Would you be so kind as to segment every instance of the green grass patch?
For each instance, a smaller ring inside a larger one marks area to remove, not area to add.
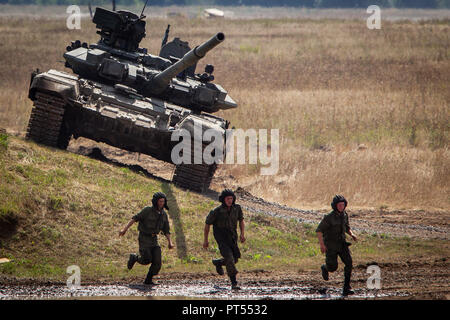
[[[6,152],[6,151],[8,148],[8,143],[9,145],[8,139],[8,135],[3,133],[0,133],[0,154]]]

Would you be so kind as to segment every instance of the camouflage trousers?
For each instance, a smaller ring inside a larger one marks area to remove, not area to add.
[[[237,243],[218,243],[220,252],[223,257],[223,258],[219,259],[215,259],[214,262],[226,267],[227,273],[228,276],[231,277],[235,276],[238,272],[235,265],[240,257],[241,256]]]
[[[137,262],[142,265],[147,265],[151,263],[148,274],[152,276],[158,274],[161,268],[162,263],[161,248],[160,246],[154,246],[150,247],[140,247],[139,249],[139,253],[137,256]]]
[[[333,272],[337,270],[338,266],[338,255],[344,264],[344,270],[345,284],[349,284],[352,271],[352,260],[351,253],[347,245],[343,244],[341,248],[337,250],[331,249],[326,250],[326,257],[325,264],[326,268],[329,272]]]

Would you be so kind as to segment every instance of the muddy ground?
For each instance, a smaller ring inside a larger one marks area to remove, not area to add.
[[[342,270],[330,275],[330,279],[327,283],[322,279],[320,271],[285,272],[270,272],[261,270],[252,272],[243,272],[238,275],[239,284],[242,290],[232,291],[226,277],[210,273],[196,274],[174,273],[163,273],[156,278],[158,285],[150,286],[142,284],[142,279],[133,279],[128,282],[120,281],[114,282],[98,279],[91,281],[87,280],[81,283],[81,288],[67,288],[66,283],[37,282],[33,280],[5,278],[0,280],[0,299],[66,299],[99,298],[130,299],[135,298],[158,299],[162,298],[177,299],[195,298],[204,299],[249,299],[253,300],[268,299],[298,300],[313,299],[343,299],[341,294],[343,277]],[[381,264],[381,289],[367,289],[367,265],[359,265],[355,266],[352,279],[352,284],[355,294],[344,299],[449,299],[450,297],[449,272],[450,268],[448,259],[422,260],[409,261],[401,264]]]
[[[241,291],[231,291],[226,277],[210,273],[197,274],[169,273],[162,272],[157,279],[159,286],[147,286],[142,284],[142,279],[113,282],[102,279],[84,279],[79,289],[69,289],[65,283],[41,282],[31,279],[17,279],[0,276],[0,299],[44,299],[48,298],[75,299],[86,297],[117,298],[152,298],[249,299],[342,299],[343,267],[331,275],[328,283],[322,279],[320,271],[272,272],[262,270],[254,272],[243,272],[238,275]],[[450,299],[450,272],[449,257],[431,259],[419,255],[417,260],[398,263],[389,263],[379,264],[381,272],[381,290],[367,289],[367,280],[370,275],[366,272],[368,265],[358,265],[353,268],[352,284],[355,294],[346,299]],[[449,239],[449,226],[450,216],[448,212],[404,211],[389,211],[381,210],[349,210],[353,230],[429,239]],[[169,182],[173,172],[173,166],[144,155],[139,155],[83,139],[79,139],[70,143],[68,150],[139,171],[151,177]],[[244,189],[233,185],[242,207],[250,211],[277,217],[289,219],[293,218],[306,223],[317,223],[326,212],[293,208],[266,201],[251,194]],[[206,196],[217,199],[217,191],[230,184],[233,179],[219,169]]]

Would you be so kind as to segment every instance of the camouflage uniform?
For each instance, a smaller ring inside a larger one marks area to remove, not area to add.
[[[337,257],[339,256],[344,264],[344,288],[350,288],[350,279],[352,271],[352,259],[349,247],[350,243],[346,241],[345,233],[350,230],[349,220],[346,211],[339,213],[336,208],[335,199],[332,204],[333,211],[324,216],[322,220],[317,227],[316,232],[322,232],[324,243],[327,249],[326,256],[325,265],[321,266],[329,272],[333,272],[337,270],[338,266],[338,262]]]
[[[161,268],[162,263],[161,256],[161,248],[158,243],[157,235],[162,232],[166,235],[170,234],[170,227],[168,217],[163,208],[161,211],[157,211],[156,201],[154,196],[152,207],[146,207],[131,218],[138,223],[139,237],[138,235],[139,249],[139,254],[130,258],[143,265],[147,265],[151,263],[145,283],[150,283],[153,276],[158,274]],[[167,208],[166,203],[165,206]]]
[[[223,204],[210,211],[206,219],[206,224],[213,225],[213,233],[219,247],[220,252],[223,257],[222,259],[218,259],[213,262],[225,266],[227,271],[228,276],[233,280],[238,272],[235,265],[241,256],[241,254],[237,244],[238,236],[236,231],[238,222],[244,219],[241,207],[234,203],[228,211],[227,207]]]

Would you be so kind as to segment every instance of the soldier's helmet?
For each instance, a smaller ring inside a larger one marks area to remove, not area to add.
[[[167,204],[167,198],[165,194],[161,192],[158,192],[154,194],[152,199],[152,203],[155,208],[157,208],[157,203],[159,199],[163,198],[165,199],[164,208],[168,210],[169,210],[169,208]]]
[[[231,189],[224,189],[221,193],[219,197],[219,201],[223,204],[225,204],[224,201],[227,196],[232,196],[233,198],[233,204],[235,204],[236,198],[235,194],[234,193]]]
[[[338,202],[343,202],[345,203],[345,207],[344,210],[346,208],[348,203],[344,196],[340,195],[335,195],[333,198],[331,205],[331,208],[332,206],[333,210],[337,210],[336,206]]]

